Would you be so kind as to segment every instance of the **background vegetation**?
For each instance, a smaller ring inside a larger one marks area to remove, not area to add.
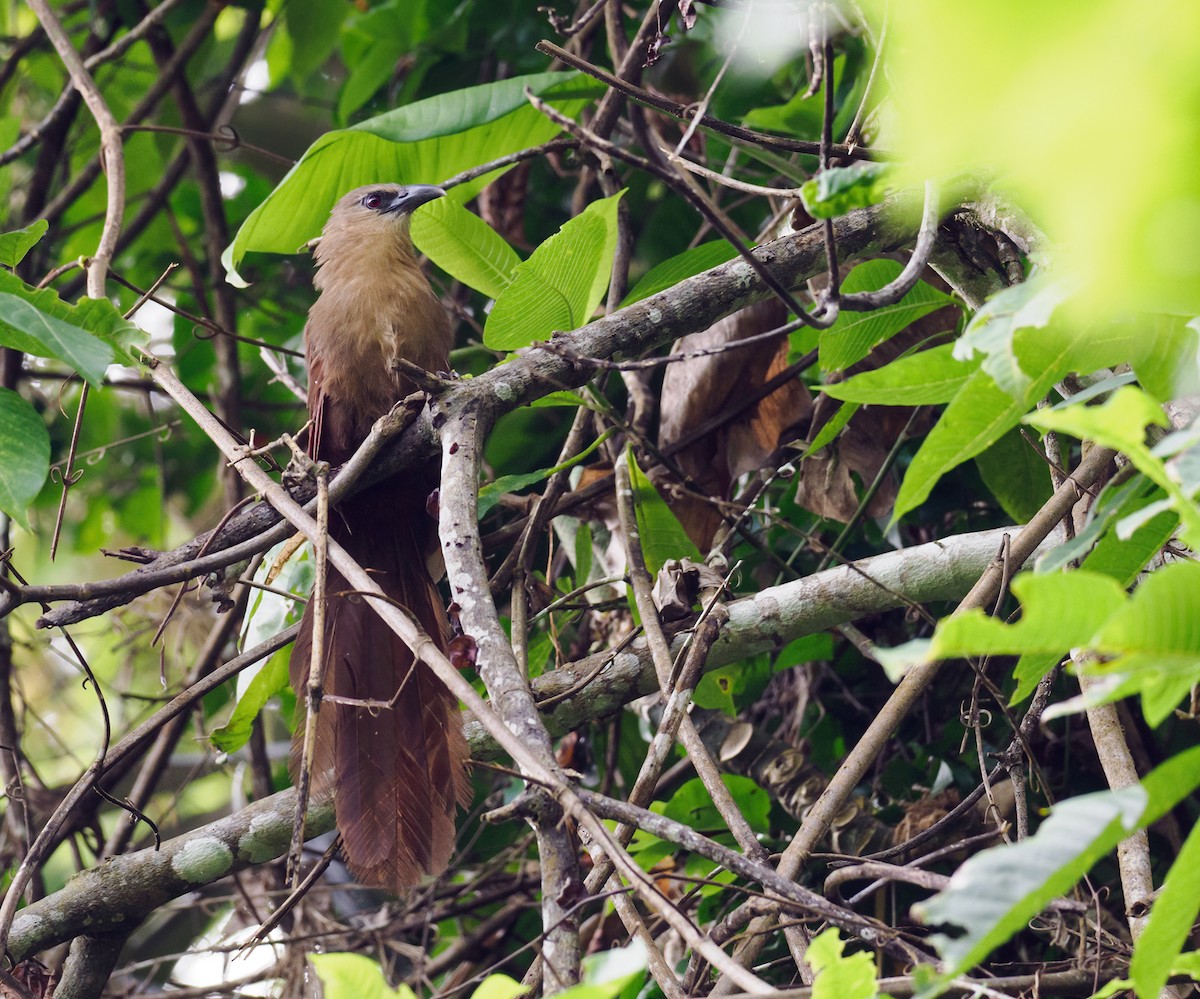
[[[0,747],[5,995],[306,995],[477,994],[485,999],[577,988],[590,997],[792,991],[791,995],[1186,995],[1200,970],[1193,927],[1200,901],[1195,684],[1200,680],[1198,387],[1200,7],[1166,0],[1134,20],[1126,4],[709,2],[554,4],[426,0],[267,2],[30,0],[0,10],[0,229]],[[413,236],[459,329],[454,378],[438,372],[333,481],[332,496],[423,461],[442,461],[438,513],[462,638],[440,672],[467,706],[477,794],[450,871],[400,900],[353,888],[337,858],[328,803],[309,803],[306,850],[286,872],[296,803],[285,768],[293,705],[285,663],[314,556],[280,546],[314,530],[318,485],[278,439],[304,425],[302,327],[313,296],[307,244],[343,191],[376,180],[443,183],[450,193],[415,216]]]

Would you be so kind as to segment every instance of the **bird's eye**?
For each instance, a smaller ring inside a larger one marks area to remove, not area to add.
[[[363,197],[361,204],[371,210],[377,210],[382,207],[384,200],[383,195],[377,192],[373,192]]]

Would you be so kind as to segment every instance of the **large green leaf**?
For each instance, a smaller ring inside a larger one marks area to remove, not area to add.
[[[954,344],[945,344],[898,358],[881,368],[863,372],[841,382],[822,385],[821,391],[834,398],[850,402],[902,406],[940,404],[949,402],[979,365],[954,357]]]
[[[952,979],[981,962],[984,957],[1027,925],[1051,900],[1066,893],[1098,859],[1111,851],[1120,841],[1152,823],[1200,785],[1200,746],[1175,756],[1148,775],[1139,785],[1069,799],[1056,805],[1034,835],[1017,843],[988,849],[967,860],[954,874],[947,889],[913,908],[921,920],[933,924],[953,924],[966,930],[960,935],[937,934],[932,938],[947,965],[941,977],[923,996],[939,995]]]
[[[124,318],[120,311],[107,299],[82,299],[76,306],[64,302],[52,288],[35,289],[10,272],[0,268],[0,294],[21,299],[35,307],[37,311],[82,331],[91,338],[97,338],[109,347],[109,363],[115,354],[117,359],[131,365],[139,363],[133,349],[146,341],[147,335],[135,325]],[[59,353],[48,345],[42,345],[36,334],[27,332],[7,324],[4,314],[0,311],[0,341],[36,356],[55,357],[73,365],[68,353]],[[85,358],[99,360],[99,349],[71,334],[66,335],[70,344],[78,342]],[[13,338],[14,342],[6,342],[5,337]]]
[[[0,509],[24,528],[29,529],[27,516],[28,506],[37,495],[49,474],[50,442],[49,435],[42,419],[29,403],[11,390],[0,388]]]
[[[434,201],[412,217],[411,228],[413,239],[436,265],[454,278],[496,300],[509,285],[521,261],[518,255],[490,225],[455,201],[445,198]]]
[[[1087,645],[1111,617],[1125,606],[1126,594],[1120,584],[1107,575],[1080,571],[1046,575],[1022,573],[1012,579],[1012,591],[1022,604],[1022,618],[1011,626],[975,608],[939,621],[930,650],[935,659],[977,654],[1016,654],[1034,652],[1056,652],[1064,648]]]
[[[548,338],[555,332],[575,329],[591,318],[609,282],[617,237],[617,205],[623,191],[616,195],[592,203],[579,215],[565,223],[557,233],[542,243],[517,269],[510,284],[489,313],[484,331],[484,343],[495,350],[514,350]]]
[[[328,132],[315,141],[264,202],[245,221],[222,257],[230,281],[238,282],[237,268],[247,252],[293,253],[319,234],[331,207],[348,189],[383,180],[406,183],[437,182],[494,159],[545,142],[559,132],[559,127],[529,105],[524,93],[526,87],[568,115],[578,114],[599,88],[578,73],[543,73],[454,91],[398,108],[345,129]],[[494,172],[454,188],[448,196],[463,204],[498,174]]]
[[[897,97],[888,133],[907,183],[931,177],[960,178],[964,171],[982,171],[1000,191],[1031,212],[1054,241],[1056,271],[1081,281],[1080,306],[1099,317],[1136,307],[1194,316],[1200,312],[1200,281],[1196,280],[1195,261],[1200,260],[1200,172],[1195,167],[1200,149],[1195,124],[1200,118],[1200,92],[1193,70],[1200,62],[1200,5],[1193,0],[1158,0],[1151,15],[1131,28],[1129,0],[1108,0],[1048,5],[1040,0],[964,4],[959,0],[911,0],[900,5],[872,0],[866,5],[887,28],[888,77]],[[1154,155],[1133,171],[1123,156],[1081,155],[1081,149],[1105,149],[1133,134],[1154,136]],[[1127,62],[1131,43],[1136,45],[1137,60]],[[1124,64],[1128,71],[1114,75],[1113,67]]]
[[[409,986],[402,984],[395,989],[388,985],[379,963],[364,955],[353,953],[315,953],[308,956],[321,982],[323,994],[327,999],[416,999],[416,995]]]
[[[1081,648],[1095,653],[1096,661],[1087,661],[1082,668],[1088,674],[1107,678],[1083,697],[1051,709],[1055,713],[1136,694],[1140,695],[1146,720],[1154,727],[1163,721],[1200,678],[1200,563],[1181,561],[1164,566],[1148,576],[1130,598],[1113,576],[1084,569],[1047,575],[1023,573],[1013,579],[1012,590],[1022,603],[1022,619],[1011,626],[976,609],[941,620],[931,641],[911,642],[888,653],[898,663],[980,654],[1017,654],[1034,657],[1036,665],[1056,661],[1067,648]],[[1021,669],[1021,696],[1036,679],[1031,675],[1032,663],[1026,662]]]
[[[1133,961],[1129,963],[1129,974],[1140,999],[1155,999],[1160,995],[1177,957],[1183,949],[1200,908],[1200,822],[1196,822],[1163,883],[1142,933],[1133,946]]]
[[[1192,829],[1162,885],[1142,933],[1135,942],[1129,971],[1139,999],[1158,999],[1200,910],[1200,821]]]
[[[1109,576],[1123,588],[1129,587],[1147,563],[1156,555],[1175,532],[1179,520],[1168,511],[1139,520],[1137,528],[1126,534],[1119,530],[1121,522],[1133,512],[1148,506],[1157,506],[1161,492],[1155,489],[1147,497],[1145,480],[1134,480],[1109,495],[1107,490],[1092,513],[1092,519],[1074,541],[1063,545],[1038,561],[1035,571],[1041,574],[1058,572],[1071,561],[1085,555],[1081,568],[1085,571]],[[1039,681],[1066,653],[1068,646],[1062,643],[1055,651],[1024,652],[1012,672],[1017,684],[1010,703],[1019,703],[1031,694]]]
[[[1115,612],[1089,645],[1107,658],[1104,662],[1088,663],[1084,669],[1090,674],[1112,678],[1119,685],[1101,688],[1108,700],[1136,693],[1140,695],[1143,713],[1151,727],[1160,724],[1200,680],[1200,564],[1189,560],[1166,565],[1148,576],[1125,605]]]
[[[1039,274],[1018,285],[998,292],[977,311],[954,346],[954,356],[962,360],[969,360],[977,354],[982,355],[982,367],[1005,392],[1017,399],[1023,398],[1031,380],[1031,374],[1022,369],[1014,344],[1014,336],[1019,330],[1044,328],[1052,319],[1056,310],[1069,297],[1069,289],[1061,282],[1053,282]]]
[[[820,334],[819,362],[824,371],[842,371],[867,355],[872,348],[903,330],[921,317],[953,303],[951,298],[924,282],[918,282],[899,303],[865,313],[843,312],[829,329]],[[880,290],[899,275],[902,268],[898,262],[886,258],[858,264],[845,278],[841,289],[846,293]]]
[[[38,219],[21,229],[0,233],[0,265],[14,267],[19,264],[29,250],[42,238],[48,229],[48,222],[44,219]]]
[[[1140,330],[1115,324],[1099,328],[1085,328],[1073,323],[1052,323],[1045,328],[1025,327],[1013,335],[1012,350],[1022,372],[1030,378],[1022,395],[1015,397],[1000,387],[987,371],[979,369],[963,383],[909,466],[897,497],[893,515],[895,520],[924,501],[940,478],[947,472],[991,446],[1021,421],[1022,417],[1068,372],[1086,373],[1128,360],[1131,353],[1139,354],[1146,350]]]
[[[26,299],[10,293],[0,292],[0,344],[41,357],[52,357],[63,361],[94,385],[99,386],[114,355],[112,348],[86,330],[42,311]]]

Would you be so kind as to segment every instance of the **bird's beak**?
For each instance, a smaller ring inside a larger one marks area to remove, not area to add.
[[[431,185],[411,185],[396,195],[382,212],[386,214],[395,213],[410,213],[422,205],[445,195],[445,191],[439,187]]]

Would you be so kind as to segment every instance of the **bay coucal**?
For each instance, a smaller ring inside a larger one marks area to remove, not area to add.
[[[313,793],[332,792],[345,855],[352,873],[362,882],[398,892],[447,866],[454,842],[456,805],[470,802],[466,749],[457,700],[362,598],[347,594],[348,583],[330,566],[326,584],[323,690],[339,700],[324,702],[319,711],[312,774]],[[336,465],[347,460],[368,435],[374,422],[414,389],[394,364],[401,357],[431,372],[448,370],[452,333],[448,315],[419,267],[409,233],[411,212],[445,192],[429,185],[376,184],[351,191],[335,204],[315,252],[319,297],[309,311],[305,335],[310,421],[309,456]],[[435,527],[426,502],[438,479],[436,464],[396,475],[345,500],[330,513],[329,534],[372,575],[387,596],[406,609],[444,649],[448,640],[447,618],[433,578],[442,572]],[[309,600],[291,658],[291,681],[302,703],[311,661],[313,600]],[[293,778],[300,765],[303,725],[292,743]],[[346,704],[345,700],[390,704],[385,707]]]

